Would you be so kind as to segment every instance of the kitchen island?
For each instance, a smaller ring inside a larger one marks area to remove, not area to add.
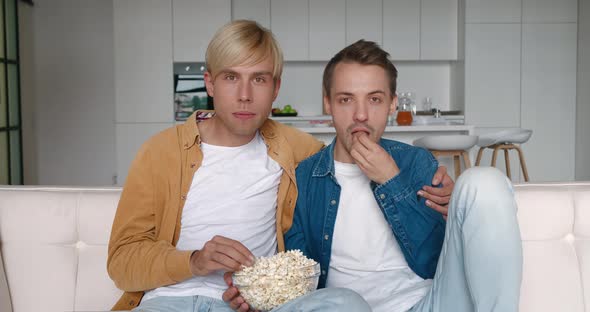
[[[391,139],[410,144],[416,139],[426,136],[433,135],[439,135],[464,134],[473,135],[475,126],[467,125],[447,124],[449,125],[422,125],[400,126],[387,126],[383,135],[386,139]],[[327,144],[331,143],[336,134],[334,127],[322,125],[324,126],[299,127],[295,126],[302,131],[312,134],[313,136]]]
[[[473,135],[475,128],[473,125],[450,124],[444,125],[428,125],[394,126],[387,126],[383,135],[384,138],[390,139],[410,144],[415,140],[424,136],[439,135],[455,135],[460,134],[469,135]],[[294,126],[297,128],[312,135],[326,144],[330,144],[336,135],[335,128],[331,127],[326,124],[302,127]],[[449,174],[453,178],[454,167],[452,157],[438,157],[439,164],[447,167]],[[472,166],[475,161],[475,147],[469,152]],[[465,170],[462,163],[462,171]]]

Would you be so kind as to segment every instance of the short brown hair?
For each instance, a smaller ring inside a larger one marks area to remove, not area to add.
[[[281,77],[283,66],[283,55],[278,43],[270,31],[254,21],[246,20],[237,20],[227,24],[218,30],[210,42],[206,52],[206,66],[208,71],[215,77],[219,72],[225,68],[242,65],[252,65],[257,64],[269,57],[273,60],[273,78],[276,82]]]
[[[388,53],[382,49],[374,42],[362,39],[346,47],[335,55],[328,63],[325,68],[323,76],[323,87],[324,95],[330,98],[330,91],[334,69],[338,63],[357,63],[363,65],[375,65],[384,69],[389,79],[389,85],[392,97],[396,96],[395,95],[397,83],[397,70],[389,58],[389,53]]]

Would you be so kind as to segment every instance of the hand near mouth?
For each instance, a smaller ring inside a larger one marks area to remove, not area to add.
[[[367,133],[363,132],[357,132],[353,134],[353,141],[350,153],[355,162],[368,178],[376,183],[383,184],[398,174],[400,170],[394,160],[381,146],[370,139]]]

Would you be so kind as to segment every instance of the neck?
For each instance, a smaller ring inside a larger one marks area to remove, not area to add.
[[[197,124],[202,142],[213,145],[231,147],[241,146],[247,144],[255,137],[256,133],[244,135],[235,134],[229,129],[215,116],[211,118],[197,123]]]

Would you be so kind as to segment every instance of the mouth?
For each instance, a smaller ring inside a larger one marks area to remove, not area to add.
[[[254,113],[245,111],[242,111],[238,112],[234,112],[233,115],[235,117],[242,120],[245,120],[254,118],[257,115]]]
[[[357,127],[353,127],[350,132],[352,136],[357,135],[361,135],[363,134],[370,135],[370,132],[368,128],[367,127],[359,126],[355,126]]]

